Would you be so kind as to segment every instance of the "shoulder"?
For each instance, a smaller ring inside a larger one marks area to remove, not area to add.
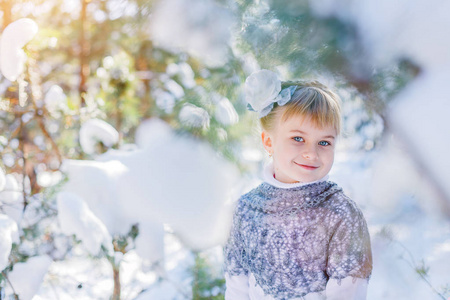
[[[243,213],[244,210],[248,209],[249,206],[254,206],[256,202],[257,203],[261,202],[261,198],[263,198],[263,196],[261,193],[261,188],[263,184],[260,184],[249,191],[245,193],[240,196],[235,204],[235,215],[239,215]]]
[[[341,188],[339,188],[338,191],[331,195],[323,205],[333,213],[341,219],[349,220],[350,219],[354,221],[356,219],[364,219],[363,213],[354,200],[347,196]]]
[[[241,205],[250,202],[254,201],[263,197],[263,195],[261,192],[262,189],[264,185],[264,183],[261,183],[261,184],[253,188],[249,191],[241,195],[238,200],[238,205]]]
[[[241,195],[239,199],[241,202],[241,199],[244,199],[251,198],[260,194],[260,190],[263,185],[263,183],[262,183],[257,186],[253,188],[249,191]]]

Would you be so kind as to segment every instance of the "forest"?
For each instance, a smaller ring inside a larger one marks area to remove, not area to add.
[[[368,290],[368,299],[450,299],[450,185],[450,159],[447,155],[450,101],[446,88],[450,79],[449,3],[441,0],[392,1],[388,0],[234,0],[0,0],[0,8],[0,248],[0,299],[40,300],[77,299],[147,300],[224,299],[225,285],[222,248],[228,236],[233,210],[239,196],[260,184],[262,168],[270,159],[262,146],[258,117],[247,109],[244,92],[244,80],[256,70],[269,69],[285,80],[303,79],[317,80],[333,88],[342,99],[343,129],[330,177],[358,204],[367,219],[373,251],[374,267]]]

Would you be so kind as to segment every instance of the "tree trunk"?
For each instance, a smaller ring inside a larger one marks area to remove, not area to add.
[[[114,288],[113,293],[112,300],[120,300],[120,291],[121,293],[120,279],[119,266],[117,266],[113,265],[113,270],[114,284]]]
[[[87,8],[88,0],[81,0],[80,26],[80,34],[79,38],[80,54],[79,52],[80,68],[79,72],[80,80],[79,86],[80,102],[80,107],[86,106],[85,96],[87,90],[86,85],[86,81],[90,71],[88,61],[89,48],[89,44],[86,38],[87,20]]]
[[[12,1],[7,0],[3,0],[2,2],[1,0],[1,9],[3,12],[3,25],[2,32],[12,21],[12,16],[11,12],[12,8]]]
[[[150,117],[151,104],[150,89],[150,70],[148,61],[149,59],[147,55],[152,50],[152,44],[148,42],[144,41],[141,45],[139,50],[138,57],[136,61],[136,68],[141,75],[141,79],[144,85],[144,94],[140,104],[140,110],[144,119]]]

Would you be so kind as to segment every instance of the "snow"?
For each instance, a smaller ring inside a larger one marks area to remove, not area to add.
[[[80,252],[75,246],[74,251],[75,256],[69,257],[62,261],[54,261],[51,265],[40,289],[37,295],[35,296],[36,300],[46,300],[71,299],[90,300],[109,299],[113,289],[113,279],[112,268],[110,264],[106,259],[93,260],[86,257],[82,257]]]
[[[427,279],[440,292],[448,282],[448,269],[450,265],[448,259],[450,251],[438,246],[448,244],[449,228],[449,222],[444,220],[427,218],[420,212],[414,213],[410,211],[396,216],[399,219],[384,227],[384,231],[380,229],[376,230],[372,225],[371,235],[374,264],[374,270],[369,284],[368,299],[440,299],[417,273],[414,269],[422,266],[429,268]]]
[[[124,178],[124,187],[133,184],[135,190],[124,189],[123,200],[127,199],[127,204],[124,208],[124,213],[128,213],[136,219],[153,219],[170,225],[183,239],[192,248],[207,248],[209,244],[217,244],[223,237],[224,216],[229,210],[225,204],[231,194],[233,183],[238,179],[237,170],[222,158],[206,143],[189,136],[181,135],[168,131],[164,136],[159,134],[158,130],[165,127],[158,121],[144,124],[148,136],[146,140],[154,140],[144,151],[139,151],[122,158],[122,162],[129,168],[130,172]],[[136,213],[136,206],[143,214]],[[203,214],[199,215],[200,210]]]
[[[143,286],[150,286],[157,278],[159,273],[158,270],[159,265],[149,264],[147,261],[137,254],[135,250],[130,250],[124,254],[120,264],[120,276],[122,287],[122,299],[134,299],[133,296],[141,291]]]
[[[225,230],[229,222],[228,218],[231,211],[228,199],[233,196],[234,184],[238,179],[238,171],[235,167],[217,154],[207,142],[198,140],[193,137],[177,134],[161,120],[151,120],[146,122],[137,131],[137,143],[142,149],[124,153],[117,150],[107,152],[97,157],[97,161],[83,161],[67,160],[63,162],[62,170],[68,174],[69,181],[63,189],[78,195],[85,200],[91,210],[106,226],[111,234],[125,234],[135,222],[141,224],[145,233],[146,226],[153,226],[157,223],[169,225],[189,247],[196,249],[204,249],[218,244],[226,238]],[[161,234],[156,231],[153,235],[145,234],[138,241],[144,248],[151,244],[156,253],[147,253],[148,258],[160,257]]]
[[[67,109],[67,98],[63,91],[61,87],[57,85],[52,85],[45,95],[44,102],[47,109],[54,117],[60,117],[59,111]]]
[[[216,249],[210,253],[213,266],[219,273],[222,260],[220,246],[226,239],[234,206],[239,195],[257,185],[258,165],[264,158],[255,145],[234,150],[254,171],[252,178],[240,178],[236,168],[215,152],[207,142],[186,134],[178,134],[164,121],[154,118],[142,123],[136,132],[135,143],[94,156],[94,160],[65,160],[61,169],[69,176],[69,181],[58,196],[59,220],[62,230],[69,235],[75,234],[83,243],[74,246],[69,256],[63,261],[52,262],[48,257],[31,257],[26,263],[17,263],[9,276],[22,299],[41,299],[107,299],[113,287],[111,265],[104,257],[93,261],[85,257],[86,251],[96,256],[102,243],[112,251],[111,236],[127,234],[132,225],[138,224],[139,235],[126,254],[118,253],[114,255],[120,266],[123,294],[126,299],[186,299],[191,295],[193,250]],[[444,210],[449,208],[450,190],[448,183],[450,166],[447,154],[450,109],[445,88],[450,79],[450,40],[445,38],[448,34],[450,3],[440,0],[392,1],[316,0],[309,3],[316,14],[323,17],[334,16],[356,25],[370,65],[385,66],[405,58],[420,66],[421,74],[400,93],[387,109],[389,128],[380,150],[337,153],[331,176],[362,209],[369,225],[374,259],[374,271],[369,285],[368,299],[439,299],[414,269],[422,266],[428,270],[427,280],[441,292],[448,283],[450,247],[450,223]],[[172,51],[185,51],[199,58],[209,66],[220,66],[226,63],[233,20],[229,11],[212,0],[168,0],[159,2],[152,15],[151,31],[155,44]],[[35,213],[42,203],[31,198],[23,217],[22,189],[13,175],[0,172],[0,233],[3,238],[0,244],[0,267],[6,268],[12,243],[18,242],[18,225],[33,224],[41,220],[42,215]],[[0,69],[9,80],[16,80],[22,71],[25,58],[22,48],[36,34],[37,25],[29,19],[21,19],[5,29],[0,44]],[[185,95],[184,89],[196,88],[195,74],[185,61],[168,65],[161,89],[153,91],[157,106],[169,114]],[[118,142],[119,134],[112,126],[101,120],[91,120],[83,124],[79,141],[87,154],[96,154],[96,145],[99,141],[109,148]],[[372,119],[362,111],[351,115],[346,121],[350,144],[361,145],[380,135],[383,121],[379,118],[356,134],[353,129]],[[209,112],[190,103],[183,107],[179,116],[183,125],[206,129],[210,121]],[[223,127],[235,124],[239,119],[231,102],[227,98],[208,99],[215,104],[214,117]],[[61,88],[53,85],[46,94],[45,105],[53,115],[66,100]],[[250,54],[242,54],[245,73],[260,68]],[[113,57],[106,57],[98,74],[108,77],[109,70],[118,64]],[[266,0],[253,7],[261,12],[250,12],[246,18],[264,14],[270,10]],[[273,22],[258,28],[257,34],[266,34],[279,27],[279,23]],[[43,171],[37,174],[39,182],[49,186],[54,182],[49,173]],[[121,78],[129,75],[119,67],[111,71],[112,77]],[[13,166],[14,157],[6,152],[2,158],[7,166]],[[120,9],[125,3],[114,5],[113,19],[123,14]],[[293,15],[304,5],[291,2]],[[216,127],[221,138],[226,139],[226,131]],[[359,107],[350,105],[342,109],[354,112]],[[50,272],[38,292],[39,286],[48,268]],[[208,69],[200,70],[200,76],[209,77]],[[13,149],[19,142],[14,139],[10,145]],[[435,186],[440,188],[444,194],[437,194]]]
[[[194,261],[193,254],[181,244],[179,240],[170,232],[166,232],[164,239],[164,255],[167,259],[162,266],[165,270],[149,265],[137,255],[135,250],[130,250],[123,256],[120,268],[120,273],[123,299],[161,299],[159,298],[148,298],[152,295],[177,295],[178,299],[186,300],[191,293],[191,274],[189,270],[193,265]],[[112,269],[110,263],[104,258],[93,260],[83,256],[81,249],[75,246],[73,250],[73,256],[69,257],[62,261],[53,262],[42,286],[35,300],[79,299],[83,300],[104,299],[109,299],[112,291],[113,285]],[[144,288],[146,292],[139,294]]]
[[[3,188],[1,192],[0,193],[0,201],[4,202],[5,203],[13,203],[19,201],[21,196],[19,184],[13,174],[5,174],[7,175],[3,175],[5,179]]]
[[[94,154],[96,151],[96,146],[98,142],[102,142],[106,147],[111,147],[118,142],[119,138],[119,134],[116,129],[106,122],[102,120],[98,119],[91,119],[82,124],[80,131],[80,143],[82,148],[85,153],[90,154]]]
[[[0,68],[3,75],[10,81],[15,81],[24,70],[24,64],[26,59],[26,55],[22,49],[29,41],[31,41],[38,31],[38,26],[33,20],[26,18],[22,18],[8,25],[3,32],[0,42]]]
[[[167,222],[189,247],[200,249],[206,248],[217,243],[224,238],[223,227],[226,221],[225,214],[230,210],[225,204],[233,188],[233,184],[238,177],[236,168],[223,159],[206,143],[187,136],[173,134],[171,136],[144,152],[138,157],[126,163],[130,170],[129,182],[134,184],[136,193],[144,193],[137,197],[130,197],[128,190],[127,194],[129,199],[139,201],[128,205],[125,209],[131,212],[137,207],[142,207],[141,211],[147,213],[141,217],[154,218],[162,222]]]
[[[142,220],[139,224],[139,234],[135,241],[135,251],[139,256],[147,261],[147,263],[152,264],[158,262],[163,261],[164,257],[164,250],[163,241],[165,232],[164,231],[164,227],[162,223],[149,220]]]
[[[165,138],[169,138],[173,133],[173,131],[168,123],[158,118],[152,118],[143,121],[139,126],[136,131],[135,140],[136,144],[142,149],[147,149],[151,147],[156,143],[163,142]]]
[[[182,300],[187,299],[192,295],[192,273],[190,272],[195,260],[193,253],[188,250],[172,233],[168,232],[165,237],[165,257],[167,258],[164,265],[164,271],[159,273],[161,280],[159,281],[155,281],[147,287],[146,291],[136,298],[141,300],[160,299]]]
[[[40,171],[37,175],[37,183],[42,187],[49,187],[53,186],[58,183],[62,180],[62,173],[58,171],[53,172],[49,171]]]
[[[19,224],[22,217],[23,211],[23,199],[22,190],[13,174],[7,174],[5,177],[5,185],[4,190],[0,192],[0,196],[1,210],[2,212],[10,217]]]
[[[417,0],[413,1],[401,0],[394,1],[386,0],[373,0],[367,1],[347,0],[343,2],[334,0],[316,0],[309,3],[315,13],[321,17],[336,16],[346,22],[354,23],[358,30],[359,36],[362,40],[366,51],[374,62],[380,65],[387,65],[397,59],[408,58],[420,65],[432,68],[441,68],[450,58],[450,41],[442,38],[448,33],[450,5],[449,1],[435,0]]]
[[[178,83],[173,80],[167,80],[165,83],[165,87],[176,99],[180,99],[185,96],[184,90]]]
[[[62,190],[72,193],[82,198],[96,217],[98,217],[105,226],[111,235],[125,235],[131,227],[134,221],[129,221],[122,213],[118,197],[118,187],[123,184],[121,176],[127,172],[127,168],[124,164],[117,160],[112,160],[105,162],[86,160],[64,160],[60,169],[68,176],[69,180]],[[124,198],[125,204],[127,199]]]
[[[26,262],[20,263],[16,263],[13,270],[8,274],[8,278],[13,288],[15,293],[18,294],[21,300],[31,300],[38,290],[52,262],[51,258],[45,255],[41,256],[30,257]],[[11,296],[12,292],[11,286],[8,283],[6,286],[6,294]]]
[[[189,64],[185,62],[183,62],[178,64],[172,63],[167,66],[166,73],[170,76],[179,76],[181,81],[182,85],[189,89],[195,87],[196,83],[194,78],[195,76],[194,72]]]
[[[448,96],[447,85],[450,79],[450,73],[447,69],[442,71],[424,72],[402,91],[388,109],[388,115],[393,131],[397,133],[402,141],[407,143],[411,148],[408,154],[418,157],[426,172],[428,172],[432,180],[438,183],[443,189],[446,195],[447,199],[450,199],[450,187],[447,182],[450,177],[450,160],[446,150],[450,145],[449,140],[445,138],[448,134],[450,127],[450,120],[447,115],[450,110],[450,102]],[[450,216],[450,202],[446,207],[448,213]]]
[[[369,152],[337,153],[332,171],[330,175],[330,180],[337,182],[344,190],[361,208],[368,223],[371,239],[373,258],[373,273],[369,283],[367,299],[439,299],[425,282],[413,269],[423,264],[430,269],[427,278],[436,289],[441,291],[448,282],[447,272],[450,267],[448,242],[449,244],[450,223],[436,204],[437,196],[427,182],[423,173],[415,167],[409,158],[408,148],[404,147],[393,134],[389,134],[383,144],[384,148]]]
[[[9,262],[9,257],[13,243],[18,243],[19,239],[17,226],[16,222],[4,214],[0,214],[0,236],[2,237],[0,240],[0,271],[2,271],[8,266]]]
[[[182,124],[189,127],[200,128],[205,128],[209,127],[210,118],[208,112],[202,108],[189,103],[184,104],[179,113],[179,119]]]
[[[175,289],[174,290],[173,284],[167,281],[160,281],[153,287],[147,291],[138,296],[135,300],[151,300],[155,299],[162,300],[179,300],[186,299],[183,294],[179,294],[181,293]]]
[[[171,93],[160,90],[158,90],[153,93],[153,96],[156,100],[156,105],[166,113],[169,114],[173,113],[172,112],[176,102],[175,98]]]
[[[222,98],[216,103],[215,116],[218,122],[225,126],[229,126],[235,124],[239,121],[239,117],[232,103],[226,98]]]
[[[58,211],[58,219],[63,233],[69,235],[76,234],[77,239],[81,240],[83,245],[91,255],[95,256],[101,253],[102,244],[111,256],[113,251],[112,246],[112,238],[105,226],[92,212],[83,200],[79,197],[68,192],[60,192],[57,197]]]
[[[226,63],[231,36],[230,29],[234,24],[233,15],[229,10],[212,0],[165,0],[156,3],[151,19],[150,30],[150,35],[156,45],[174,51],[185,51],[198,58],[211,67],[219,67]]]
[[[6,183],[6,177],[4,172],[3,169],[0,168],[0,192],[4,190]]]

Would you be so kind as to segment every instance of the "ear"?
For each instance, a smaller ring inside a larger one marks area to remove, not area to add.
[[[270,133],[264,130],[263,130],[261,134],[262,142],[264,147],[269,154],[272,154],[273,152],[273,141],[271,136]]]

